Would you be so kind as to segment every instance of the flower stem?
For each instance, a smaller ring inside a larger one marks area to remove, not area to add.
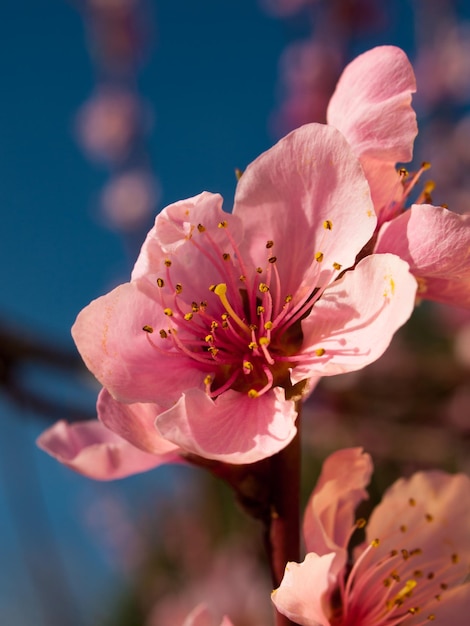
[[[272,580],[274,588],[278,587],[283,577],[287,561],[300,561],[300,465],[300,402],[298,402],[297,434],[291,443],[287,447],[271,458],[270,485],[270,520],[266,529],[266,548],[270,561]],[[287,626],[294,624],[289,619],[276,611],[276,626]]]

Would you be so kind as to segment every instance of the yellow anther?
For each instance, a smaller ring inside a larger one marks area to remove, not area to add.
[[[230,254],[228,253],[223,253],[222,256],[224,261],[229,261],[231,258]]]
[[[262,305],[258,305],[257,308],[257,315],[260,316],[265,310],[265,309]]]
[[[392,549],[390,552],[390,556],[393,557],[395,557],[398,553],[399,552],[395,549]]]
[[[405,525],[401,525],[399,529],[400,529],[400,532],[405,533],[407,530],[407,526]]]
[[[410,556],[418,556],[422,554],[422,549],[418,548],[416,548],[410,551]]]
[[[274,241],[270,240],[268,240],[266,244],[266,248],[269,249],[273,247],[274,245]]]
[[[457,564],[459,561],[459,557],[457,553],[455,553],[451,555],[451,561],[453,564]]]
[[[172,264],[171,260],[169,259],[165,259],[164,263],[166,267],[170,267]]]
[[[424,192],[427,194],[431,193],[435,188],[436,187],[436,183],[434,181],[430,180],[424,184]]]
[[[219,325],[217,321],[212,321],[211,324],[211,330],[213,331],[218,328]]]
[[[398,174],[404,178],[408,177],[409,173],[407,169],[403,167],[402,167],[398,169]]]
[[[197,229],[200,233],[205,232],[206,228],[201,224],[198,224],[197,227]]]
[[[263,269],[261,267],[257,267],[256,270],[256,272],[260,274],[263,273]]]
[[[237,324],[246,332],[250,332],[249,328],[245,322],[239,317],[232,307],[228,301],[226,293],[227,293],[227,285],[224,283],[220,283],[215,287],[214,292],[220,299],[222,303],[226,309],[228,313]],[[223,314],[221,319],[226,319]]]
[[[259,396],[259,393],[254,389],[250,389],[247,394],[249,398],[255,398]]]
[[[253,364],[249,361],[245,360],[244,362],[243,360],[243,369],[245,372],[246,373],[253,371]]]
[[[414,569],[413,576],[416,578],[420,578],[424,575],[423,574],[422,570],[416,569],[415,571]]]
[[[286,304],[291,302],[293,298],[293,296],[291,295],[287,295],[285,299],[285,302]]]
[[[365,527],[367,523],[366,519],[364,518],[361,518],[357,519],[355,524],[356,526],[356,528],[361,529]]]
[[[228,313],[224,313],[221,315],[221,319],[224,321],[226,321],[230,318],[229,317]]]
[[[407,580],[404,586],[396,595],[394,599],[395,602],[409,596],[415,587],[416,587],[417,583],[418,582],[413,579],[408,579],[410,580]]]
[[[416,500],[414,498],[410,498],[409,501],[409,505],[414,507],[415,505],[416,507]]]
[[[241,178],[243,174],[243,171],[241,169],[237,168],[234,169],[235,173],[236,179],[238,182]]]
[[[410,615],[414,615],[418,613],[419,613],[420,609],[417,605],[416,607],[411,607],[408,609],[408,613],[412,614]]]
[[[261,346],[265,346],[269,345],[270,341],[267,337],[263,337],[259,338],[259,343]]]
[[[160,336],[162,339],[166,339],[168,336],[167,332],[163,329],[159,331]]]
[[[246,282],[246,276],[244,275],[240,275],[239,280],[242,282]]]
[[[219,350],[212,346],[208,348],[208,353],[209,351],[214,358],[217,354]]]
[[[178,282],[175,286],[175,288],[176,294],[180,294],[182,292],[183,288],[181,284],[179,283]]]
[[[215,284],[211,284],[209,287],[209,291],[214,292],[216,287],[216,285]]]
[[[331,221],[329,220],[325,220],[323,223],[323,225],[324,229],[328,230],[332,230],[332,228],[333,226]]]
[[[213,337],[210,333],[209,335],[206,335],[205,340],[205,342],[209,343],[213,342]]]
[[[268,259],[268,260],[269,263],[273,264],[277,261],[277,257],[275,256],[273,256]]]
[[[220,223],[219,221],[218,228],[227,228],[228,226],[228,222],[225,220],[222,220]]]
[[[434,519],[434,517],[430,514],[428,512],[425,516],[426,521],[428,522],[432,522]]]
[[[336,262],[333,263],[333,268],[338,271],[341,270],[342,266],[342,265]]]
[[[323,253],[319,251],[320,252],[315,253],[315,260],[318,262],[322,262],[324,257],[324,255]]]
[[[315,354],[319,357],[323,356],[325,353],[325,349],[323,348],[319,348],[315,350]]]
[[[200,304],[200,309],[204,311],[207,307],[208,304],[207,301],[201,301]]]
[[[249,328],[252,331],[256,331],[258,330],[258,326],[255,324],[251,324],[250,323]]]
[[[421,165],[421,167],[423,170],[427,170],[431,168],[431,163],[426,161],[423,161]]]
[[[171,308],[165,308],[163,311],[165,315],[170,317],[173,316],[173,312]]]
[[[408,560],[409,556],[409,551],[406,549],[402,549],[401,552],[402,556],[404,560]]]
[[[184,319],[187,321],[190,321],[193,317],[193,313],[191,312],[189,312],[184,315]]]
[[[265,293],[269,292],[269,286],[265,283],[260,283],[258,288],[261,293]]]
[[[264,328],[267,330],[271,330],[273,327],[273,323],[272,321],[268,321],[264,324]]]
[[[248,345],[249,349],[254,350],[258,348],[258,344],[255,342],[250,342]]]
[[[151,334],[152,333],[154,332],[154,328],[149,325],[144,325],[142,329],[144,331]]]
[[[198,312],[199,310],[199,305],[197,303],[193,301],[191,305],[191,306],[193,313]]]
[[[157,285],[159,288],[163,288],[165,284],[163,279],[161,278],[157,278]]]
[[[206,386],[210,386],[212,382],[213,381],[212,376],[208,375],[204,378],[204,383]]]
[[[381,541],[377,538],[375,538],[375,539],[371,541],[370,545],[375,548],[379,546],[380,542]]]
[[[430,614],[427,616],[427,620],[432,621],[436,620],[435,619],[435,615],[434,614]]]

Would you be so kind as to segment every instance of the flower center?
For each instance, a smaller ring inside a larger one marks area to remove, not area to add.
[[[206,274],[215,281],[207,284],[204,300],[187,296],[192,286],[186,284],[188,273],[177,255],[163,262],[164,274],[155,279],[159,299],[163,311],[169,321],[169,326],[159,329],[159,339],[151,338],[154,328],[149,323],[143,327],[149,341],[158,351],[168,355],[185,355],[205,374],[204,381],[207,393],[213,398],[228,389],[241,391],[254,399],[274,386],[291,387],[289,370],[301,362],[311,362],[329,358],[322,347],[299,356],[303,340],[301,322],[321,295],[323,289],[317,288],[302,294],[284,293],[277,265],[277,257],[273,255],[274,241],[269,240],[265,242],[266,258],[265,267],[255,267],[244,259],[225,219],[217,225],[223,232],[225,237],[220,238],[220,231],[212,233],[201,224],[191,226],[185,239],[195,248],[192,261],[197,268],[198,257],[205,262]],[[314,252],[312,261],[320,265],[323,259],[323,252]],[[330,269],[333,276],[341,269],[337,263]],[[324,230],[332,230],[331,221],[325,221]]]

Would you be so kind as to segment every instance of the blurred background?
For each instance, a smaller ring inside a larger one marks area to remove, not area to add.
[[[179,624],[199,601],[217,597],[216,611],[228,612],[237,626],[270,624],[269,582],[258,546],[258,528],[237,509],[227,489],[198,469],[171,466],[113,483],[97,483],[73,473],[35,448],[35,437],[57,419],[77,420],[93,418],[98,386],[85,370],[70,338],[70,327],[82,306],[127,278],[144,237],[157,212],[170,203],[206,190],[222,193],[229,211],[236,183],[236,173],[288,131],[308,121],[324,121],[327,103],[345,63],[374,45],[395,44],[403,47],[414,64],[419,88],[414,100],[420,128],[412,170],[424,160],[433,163],[427,177],[437,183],[432,200],[460,213],[470,212],[470,9],[466,0],[241,0],[237,3],[143,0],[2,0],[0,7],[0,139],[0,623],[10,626],[163,626]],[[362,445],[373,455],[377,470],[372,489],[374,499],[400,474],[428,467],[470,472],[470,315],[467,311],[422,304],[380,361],[360,372],[322,381],[305,408],[304,499],[312,488],[323,458],[339,446]]]

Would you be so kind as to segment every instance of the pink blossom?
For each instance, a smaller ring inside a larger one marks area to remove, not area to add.
[[[280,587],[273,592],[272,599],[278,610],[302,626],[417,626],[434,622],[445,625],[463,626],[467,623],[470,606],[470,586],[464,582],[468,573],[470,553],[470,479],[464,474],[451,475],[438,471],[420,472],[407,479],[399,479],[386,493],[382,501],[374,510],[366,527],[364,542],[354,550],[352,563],[348,558],[348,546],[355,530],[364,526],[365,520],[354,521],[354,509],[366,495],[363,490],[370,478],[371,464],[369,456],[357,448],[338,451],[327,459],[320,480],[307,505],[304,522],[304,534],[308,554],[301,564],[289,563]]]
[[[277,453],[295,436],[296,402],[319,377],[357,370],[377,359],[386,349],[396,329],[409,319],[417,286],[405,263],[394,255],[370,255],[354,266],[357,254],[372,236],[377,221],[361,166],[341,134],[332,127],[314,124],[297,129],[249,165],[239,181],[232,215],[223,211],[221,196],[207,192],[169,206],[158,215],[137,259],[130,281],[94,301],[79,314],[72,333],[85,363],[108,392],[97,409],[102,423],[142,450],[152,452],[151,438],[166,439],[184,451],[207,458],[233,463],[250,463]],[[127,411],[141,412],[141,405],[151,404],[152,416],[128,425]],[[116,403],[127,408],[116,412]]]

